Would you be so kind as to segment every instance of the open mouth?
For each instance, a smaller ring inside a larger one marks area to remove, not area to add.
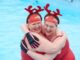
[[[35,31],[36,29],[36,31],[41,29],[39,28],[34,28]]]
[[[52,31],[48,30],[50,31],[46,30],[46,32],[50,33]]]

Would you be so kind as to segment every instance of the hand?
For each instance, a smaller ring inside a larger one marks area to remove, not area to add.
[[[25,33],[29,32],[27,25],[28,24],[24,24],[20,26],[22,27],[21,28]]]
[[[30,33],[27,33],[26,36],[28,40],[30,45],[31,45],[32,48],[37,48],[40,44],[38,42],[39,40],[36,36],[32,35],[31,37]]]
[[[21,50],[25,52],[26,53],[27,53],[29,49],[28,48],[24,40],[22,40],[21,43],[20,48],[21,46]]]

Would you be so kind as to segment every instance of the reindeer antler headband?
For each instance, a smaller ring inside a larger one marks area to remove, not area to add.
[[[26,11],[28,11],[30,14],[28,15],[27,21],[29,23],[40,21],[40,18],[41,16],[39,15],[39,12],[43,11],[44,9],[41,8],[40,6],[37,6],[37,9],[35,8],[32,9],[32,6],[31,5],[30,6],[28,6],[28,8],[25,8]],[[35,14],[38,13],[38,15]],[[34,16],[31,16],[31,15],[34,15]],[[31,16],[31,18],[29,18]],[[29,18],[29,20],[28,19]],[[39,15],[39,16],[38,15]],[[42,18],[41,18],[42,19]]]
[[[63,16],[60,14],[60,10],[58,9],[56,9],[57,12],[49,10],[49,8],[48,10],[49,4],[46,4],[46,6],[44,8],[48,14],[53,14],[51,15],[58,16],[58,15]]]
[[[39,9],[34,8],[33,10],[31,5],[27,8],[24,9],[30,13],[30,14],[34,13],[35,10],[35,13],[38,13],[44,10],[45,9],[43,9],[39,6],[36,7]]]
[[[58,21],[55,19],[53,19],[52,16],[54,16],[57,17],[58,15],[63,16],[60,14],[60,10],[58,9],[57,8],[55,13],[55,11],[52,11],[48,9],[49,5],[50,4],[46,4],[46,6],[44,8],[47,13],[51,15],[53,15],[49,17],[51,18],[47,17],[46,20],[46,21],[56,23],[54,24],[58,24]]]

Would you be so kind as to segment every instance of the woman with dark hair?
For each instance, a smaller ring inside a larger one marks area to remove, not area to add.
[[[24,60],[39,60],[43,59],[41,60],[48,60],[42,57],[42,56],[37,54],[37,53],[42,54],[36,51],[34,53],[32,49],[30,48],[32,47],[33,48],[35,48],[37,46],[38,48],[39,44],[35,41],[38,41],[38,39],[34,36],[32,37],[30,33],[31,32],[28,32],[30,31],[35,32],[41,34],[41,31],[42,27],[41,29],[42,23],[42,18],[40,14],[38,13],[44,10],[40,8],[42,7],[38,6],[38,9],[34,8],[33,10],[32,7],[33,6],[30,6],[27,8],[24,9],[30,13],[28,16],[26,21],[27,27],[29,29],[29,31],[27,30],[27,32],[24,37],[21,43],[21,59]],[[34,37],[36,40],[33,40],[33,38]],[[30,43],[31,47],[29,47],[29,45]],[[26,41],[29,42],[29,43],[26,43]],[[24,47],[25,44],[26,48]],[[22,45],[23,43],[24,45]],[[25,28],[24,27],[24,29],[25,29]],[[27,47],[27,45],[28,45],[28,46]],[[35,46],[33,46],[33,45],[34,45]],[[35,58],[35,56],[36,56],[36,57]],[[38,57],[37,58],[37,56],[38,56]],[[40,59],[40,58],[41,58],[41,59]]]
[[[45,31],[44,31],[45,37],[47,37],[48,40],[50,40],[51,42],[56,44],[56,52],[57,50],[61,50],[61,53],[56,56],[54,60],[75,60],[75,58],[73,52],[71,50],[69,46],[69,42],[68,42],[68,39],[66,35],[66,39],[63,42],[62,39],[59,38],[58,36],[59,40],[55,40],[55,37],[56,37],[56,39],[57,39],[57,32],[59,28],[58,28],[58,24],[61,22],[59,21],[58,15],[63,16],[60,13],[59,9],[56,9],[57,12],[51,11],[51,10],[48,10],[49,4],[48,4],[44,8],[47,11],[48,14],[44,17],[44,27],[43,27]],[[63,36],[63,33],[65,34],[65,32],[62,33]],[[61,42],[62,42],[62,43]],[[61,43],[61,44],[60,43]],[[59,45],[60,44],[60,45]]]

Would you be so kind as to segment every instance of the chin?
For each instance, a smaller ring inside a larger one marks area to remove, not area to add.
[[[52,34],[50,33],[46,33],[47,36],[50,36]]]
[[[39,31],[35,31],[36,33],[40,33],[40,29]]]

